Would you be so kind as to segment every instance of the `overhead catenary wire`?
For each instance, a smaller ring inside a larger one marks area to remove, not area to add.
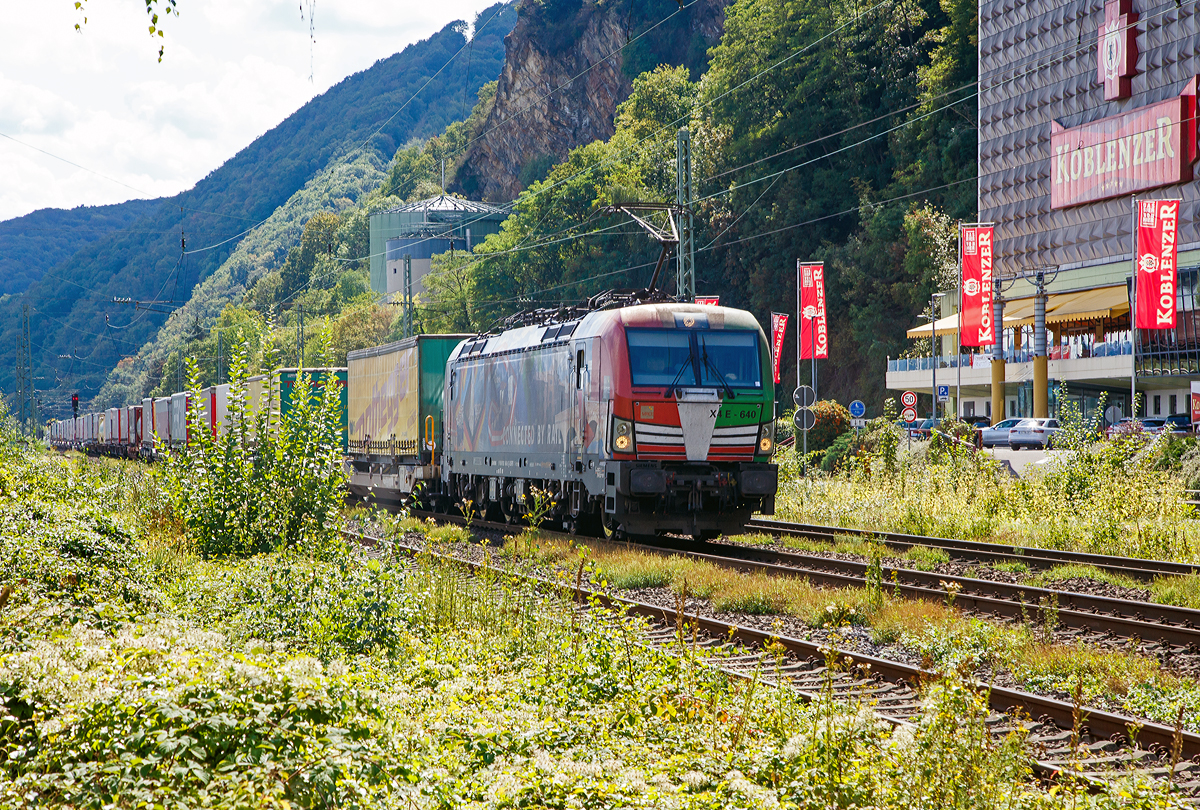
[[[821,219],[827,219],[831,217],[837,216],[841,216],[855,211],[861,210],[863,206],[856,206],[856,207],[848,209],[844,211],[822,217],[817,220],[812,220],[808,222],[800,223],[796,223],[776,229],[775,230],[766,232],[767,233],[776,233],[790,229],[795,227],[799,227],[806,224],[809,224],[814,221],[818,221]],[[964,180],[958,181],[953,183],[945,184],[939,187],[935,187],[931,189],[924,189],[920,191],[909,194],[903,195],[893,199],[901,199],[908,198],[913,196],[917,196],[923,193],[927,193],[938,188],[944,188],[958,185],[964,182],[974,182],[977,178],[965,178]],[[760,182],[765,179],[771,178],[772,179],[776,178],[780,173],[776,172],[757,179],[749,182],[745,184],[741,184],[738,186],[733,187],[733,189],[728,189],[717,193],[727,193],[732,190],[736,190],[736,189],[756,182]],[[712,241],[707,245],[700,250],[702,251],[707,250],[712,247],[715,242],[726,232],[738,221],[745,215],[746,211],[743,211],[734,222],[730,224],[730,226],[726,227],[724,231],[720,234],[718,234],[717,238]],[[1000,84],[1004,82],[1010,81],[1014,81],[1022,77],[1020,76],[1028,74],[1022,74],[1010,77],[1009,77],[991,86],[983,89],[993,89]],[[857,128],[866,125],[875,121],[880,120],[882,117],[875,119],[869,122],[864,122],[854,127]],[[598,167],[590,167],[572,176],[577,176],[584,173],[584,172],[593,170]],[[830,135],[823,136],[818,140],[826,140],[831,137],[835,137],[837,133]],[[794,151],[794,150],[802,147],[804,145],[796,145],[798,146],[789,147],[786,151]],[[768,156],[768,157],[754,161],[754,164],[760,163],[765,160],[769,160],[772,156]],[[725,174],[745,168],[745,166],[739,167],[728,171],[721,174]],[[725,244],[727,245],[732,244],[736,244],[740,242],[745,241],[745,239],[739,239],[732,242]],[[797,168],[801,165],[807,165],[805,164],[800,164],[797,166],[788,168],[784,170],[784,172],[793,170]],[[1036,66],[1026,73],[1031,72],[1037,70],[1045,68],[1040,66]],[[630,148],[635,148],[641,145],[647,138]],[[889,116],[898,114],[902,111],[895,111],[889,114]],[[872,136],[872,138],[881,136],[888,133],[879,133],[879,134]],[[882,201],[882,202],[877,204],[884,204],[893,200]],[[944,105],[946,106],[940,109],[945,109],[950,107],[954,105]],[[760,194],[758,199],[756,199],[755,204],[764,195]],[[861,145],[862,141],[857,144],[852,144],[851,147],[857,145]],[[960,99],[956,104],[968,99]],[[559,181],[560,183],[571,178],[567,178]],[[626,271],[614,271],[613,275],[614,274]],[[781,60],[781,62],[775,64],[777,65],[787,60]],[[750,81],[757,77],[757,74],[755,77],[751,77]],[[732,88],[730,92],[739,88]],[[708,199],[715,195],[710,195],[710,197],[703,199]],[[488,254],[491,255],[503,255],[501,254]],[[538,247],[536,244],[530,247]],[[549,190],[547,189],[542,189],[538,191]],[[480,258],[487,258],[486,255]],[[877,5],[884,5],[881,3]],[[956,92],[954,91],[947,91],[950,92]],[[1144,20],[1147,18],[1143,18],[1143,22]],[[745,82],[744,84],[739,86],[744,86]],[[957,88],[958,90],[963,88]],[[905,123],[911,123],[910,121]],[[865,141],[870,139],[864,139]],[[581,236],[587,236],[585,234]],[[563,286],[569,286],[568,284]],[[1091,47],[1090,45],[1087,47]],[[659,130],[660,132],[663,130]],[[874,7],[877,8],[878,6]],[[666,127],[662,128],[665,129]]]

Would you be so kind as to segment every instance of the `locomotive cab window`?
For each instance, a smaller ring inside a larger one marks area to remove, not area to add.
[[[637,386],[693,387],[697,385],[762,389],[758,333],[746,330],[714,331],[705,330],[631,329],[627,330],[631,384]]]
[[[695,333],[700,359],[701,385],[718,385],[725,384],[735,388],[761,388],[761,366],[758,353],[759,345],[757,333],[748,331],[712,331]]]
[[[632,386],[695,386],[697,379],[693,363],[690,334],[686,331],[662,329],[627,329],[627,337]]]

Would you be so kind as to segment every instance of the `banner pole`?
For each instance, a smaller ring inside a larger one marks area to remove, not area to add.
[[[1136,419],[1136,368],[1138,345],[1137,314],[1137,278],[1138,266],[1137,201],[1135,195],[1131,200],[1131,237],[1132,241],[1131,252],[1132,258],[1131,265],[1132,269],[1131,280],[1131,321],[1130,325],[1131,341],[1131,382],[1130,419]]]
[[[962,221],[958,220],[958,286],[959,290],[958,317],[956,331],[956,357],[957,375],[956,398],[956,419],[962,417],[963,409],[961,398],[962,347],[961,335],[963,312],[963,287],[962,264]]]
[[[817,398],[817,360],[815,352],[815,331],[816,321],[818,316],[814,315],[811,322],[810,331],[810,345],[812,358],[811,360],[812,366],[811,375],[812,385],[814,393],[814,403]]]
[[[801,260],[797,257],[796,264],[796,323],[797,327],[796,350],[796,372],[797,376],[796,385],[798,389],[800,385],[799,378],[799,371],[801,363],[801,353],[802,329],[803,323],[801,305],[801,283],[800,270]]]

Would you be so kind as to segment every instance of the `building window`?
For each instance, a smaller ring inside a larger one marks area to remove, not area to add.
[[[1141,330],[1138,336],[1138,374],[1144,376],[1188,376],[1200,373],[1200,274],[1195,266],[1179,269],[1176,305],[1176,329]]]
[[[1009,417],[1016,417],[1017,404],[1015,400],[1009,400]]]
[[[1178,412],[1177,409],[1178,399],[1177,395],[1170,395],[1169,400],[1169,407],[1170,415],[1174,415]]]
[[[991,401],[989,399],[986,403],[986,416],[990,419],[992,415]]]
[[[1161,395],[1154,395],[1153,399],[1154,411],[1154,415],[1161,415]]]

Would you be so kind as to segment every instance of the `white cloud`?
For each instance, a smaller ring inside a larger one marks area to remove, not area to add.
[[[365,69],[458,18],[470,21],[490,0],[446,0],[435,4],[386,0],[324,0],[316,6],[315,44],[310,42],[308,22],[300,18],[300,0],[179,0],[180,17],[164,19],[166,53],[161,64],[157,62],[159,39],[148,36],[143,0],[88,0],[83,33],[73,30],[78,17],[70,0],[32,3],[9,1],[0,28],[0,132],[138,189],[141,193],[0,137],[0,221],[41,208],[108,204],[136,197],[168,195],[185,190],[312,98],[352,73]]]

